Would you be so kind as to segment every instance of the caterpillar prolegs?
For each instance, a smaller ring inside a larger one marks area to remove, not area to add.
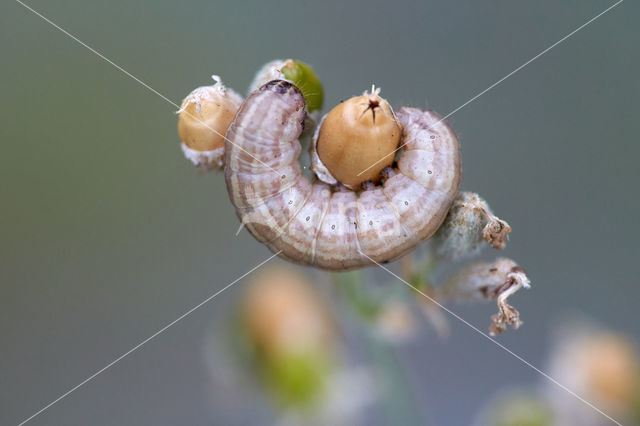
[[[249,95],[240,108],[226,133],[225,152],[225,176],[228,192],[240,219],[255,238],[283,257],[295,262],[330,270],[343,271],[370,265],[373,261],[381,263],[397,259],[434,234],[443,221],[458,191],[461,179],[461,163],[459,142],[453,130],[435,112],[403,107],[396,114],[402,130],[401,144],[403,151],[394,168],[386,168],[383,185],[371,185],[358,192],[345,189],[338,190],[318,180],[312,183],[302,172],[298,160],[301,150],[299,141],[306,113],[304,96],[294,84],[282,80],[273,80]]]

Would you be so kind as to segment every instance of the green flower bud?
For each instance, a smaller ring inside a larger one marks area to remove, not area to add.
[[[477,422],[479,424],[484,424],[494,426],[551,426],[558,423],[554,418],[552,408],[540,395],[531,392],[511,389],[500,394],[486,407]]]
[[[303,354],[287,353],[274,358],[265,359],[265,377],[278,401],[286,406],[292,405],[297,406],[313,406],[322,396],[326,386],[326,381],[331,369],[329,364],[325,358],[318,354],[311,353]]]
[[[263,85],[272,80],[279,79],[284,79],[293,83],[301,90],[306,102],[307,111],[310,113],[321,109],[323,104],[323,89],[322,84],[309,65],[297,60],[288,59],[286,60],[274,60],[267,63],[258,71],[249,87],[249,93],[253,92]]]
[[[287,60],[281,70],[286,79],[291,81],[301,90],[306,102],[308,112],[312,112],[321,109],[323,104],[323,88],[320,81],[309,65],[299,61],[293,60]]]

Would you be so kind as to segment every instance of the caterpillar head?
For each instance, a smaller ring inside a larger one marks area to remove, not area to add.
[[[269,81],[278,80],[285,80],[295,85],[302,93],[305,100],[307,112],[312,113],[317,112],[322,108],[324,96],[323,88],[322,84],[310,66],[305,63],[298,60],[287,59],[285,60],[274,60],[267,63],[258,71],[249,87],[249,93],[257,90]]]

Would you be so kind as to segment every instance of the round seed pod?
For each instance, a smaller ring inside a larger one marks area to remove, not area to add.
[[[224,144],[226,130],[233,119],[242,102],[243,98],[231,89],[225,87],[218,76],[213,75],[213,79],[217,82],[213,85],[200,87],[192,91],[183,101],[179,110],[178,133],[182,142],[181,146],[186,158],[190,160],[194,165],[206,167],[212,169],[222,169],[224,164]]]
[[[333,337],[333,326],[328,312],[321,295],[317,294],[312,284],[306,276],[286,266],[277,266],[265,267],[250,282],[245,293],[242,314],[243,319],[252,340],[268,357],[277,356],[288,353],[303,353],[323,351],[331,346]]]
[[[623,336],[612,333],[605,333],[596,337],[586,344],[584,350],[585,354],[586,380],[587,384],[597,400],[606,402],[610,405],[627,408],[631,408],[637,397],[638,392],[640,392],[640,361],[637,353],[631,341]]]
[[[252,350],[253,360],[266,385],[268,393],[277,398],[278,402],[285,405],[305,406],[316,402],[325,392],[328,378],[333,372],[335,341],[335,331],[326,300],[315,288],[307,276],[283,264],[267,266],[256,273],[247,284],[240,313],[245,335]]]
[[[615,331],[603,329],[584,320],[569,320],[557,330],[555,345],[551,352],[548,370],[553,377],[587,399],[623,424],[636,424],[638,404],[640,396],[640,357],[635,342],[628,336]],[[600,413],[553,385],[544,392],[553,405],[555,413],[554,424],[596,425],[607,424]]]
[[[371,93],[366,92],[361,96],[353,97],[333,108],[323,119],[314,136],[312,146],[312,169],[321,180],[330,184],[340,183],[349,188],[355,188],[367,181],[377,182],[381,177],[381,171],[393,163],[401,135],[401,130],[396,117],[389,103],[378,95],[379,88]]]

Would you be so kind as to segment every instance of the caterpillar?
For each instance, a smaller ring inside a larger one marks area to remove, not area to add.
[[[332,186],[318,180],[311,182],[302,172],[298,159],[302,148],[298,140],[303,130],[306,113],[304,96],[295,84],[282,80],[273,80],[251,93],[243,103],[227,130],[225,146],[225,179],[229,195],[239,218],[254,237],[280,256],[297,263],[335,271],[345,271],[397,259],[433,235],[443,221],[459,189],[461,178],[461,161],[459,140],[450,127],[436,112],[404,107],[395,113],[402,131],[401,142],[403,150],[394,166],[385,168],[383,185],[367,185],[360,191]]]

